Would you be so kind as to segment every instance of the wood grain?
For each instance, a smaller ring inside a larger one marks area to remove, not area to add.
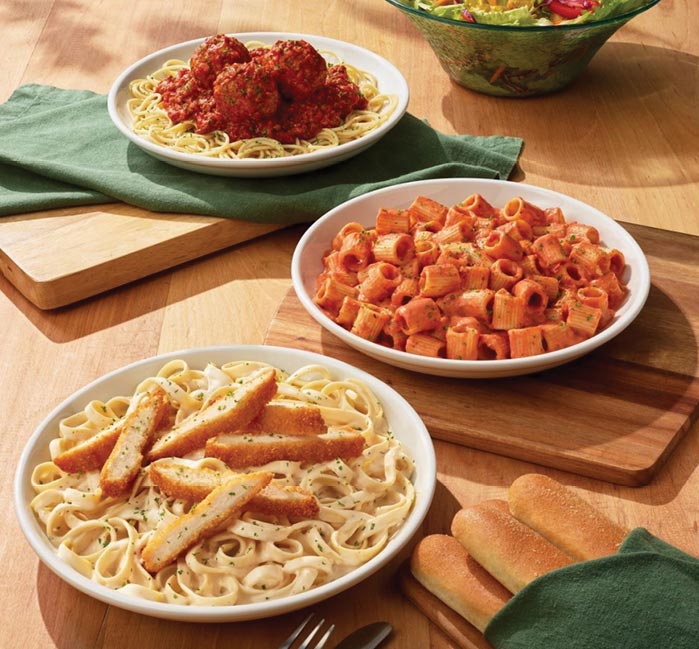
[[[696,122],[699,4],[690,0],[666,0],[619,31],[599,53],[579,81],[563,92],[532,100],[503,100],[475,94],[448,81],[429,47],[408,20],[386,2],[371,0],[317,4],[306,0],[197,0],[152,0],[133,9],[121,0],[2,0],[0,7],[3,64],[0,68],[0,101],[5,101],[20,83],[44,83],[105,93],[116,76],[132,62],[162,47],[222,31],[294,31],[338,38],[366,47],[392,61],[405,74],[411,90],[410,111],[445,133],[518,135],[526,140],[516,178],[579,198],[620,220],[698,235],[699,129]],[[273,619],[233,624],[196,625],[153,619],[110,607],[77,592],[40,563],[18,529],[11,498],[14,467],[31,432],[56,404],[80,387],[111,370],[154,354],[213,344],[259,344],[290,285],[289,261],[303,228],[295,227],[253,239],[59,309],[40,310],[0,275],[0,356],[3,360],[0,451],[0,486],[7,498],[0,499],[0,556],[4,569],[0,600],[1,647],[23,646],[50,649],[253,649],[277,646],[310,611],[299,611]],[[647,486],[625,487],[435,439],[438,473],[437,490],[422,533],[446,533],[456,510],[489,498],[502,498],[513,480],[524,473],[540,471],[589,496],[590,503],[627,528],[641,525],[687,552],[699,555],[699,427],[694,424]],[[337,625],[336,641],[360,625],[384,619],[394,624],[394,634],[382,645],[389,649],[452,649],[457,646],[402,596],[396,571],[410,549],[399,560],[350,590],[312,609]],[[653,276],[657,318],[672,313],[669,322],[649,319],[645,334],[617,352],[622,359],[641,355],[686,374],[697,354],[696,339],[681,349],[659,346],[652,333],[686,325],[695,307],[672,302],[668,287],[691,268],[689,286],[696,284],[697,250],[685,246],[676,274],[668,263],[666,276]],[[58,228],[77,214],[113,209],[115,205],[0,218],[0,224],[43,219],[46,228]],[[171,217],[135,210],[133,215],[150,221],[155,230]],[[665,244],[671,250],[676,239],[669,233]],[[646,254],[665,256],[656,248]]]
[[[89,210],[71,210],[59,215],[48,212],[30,217],[12,217],[0,220],[0,270],[26,298],[41,309],[51,309],[67,305],[222,249],[265,234],[284,226],[260,224],[236,220],[174,214],[153,215],[129,206],[118,204]]]
[[[699,334],[699,306],[693,296],[699,295],[699,277],[692,262],[693,253],[699,249],[699,238],[631,225],[630,231],[649,256],[653,286],[647,304],[635,322],[614,340],[581,359],[555,369],[525,377],[484,380],[446,379],[398,369],[362,355],[320,327],[305,311],[293,292],[286,297],[268,332],[265,342],[317,351],[361,367],[392,385],[414,406],[435,438],[611,482],[636,486],[648,483],[699,413],[699,361],[694,346]]]

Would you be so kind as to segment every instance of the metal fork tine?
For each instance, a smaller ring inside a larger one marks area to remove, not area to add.
[[[299,645],[298,649],[309,649],[311,641],[315,635],[321,628],[325,621],[324,619],[321,619],[319,623],[315,627],[315,628],[311,630],[309,634],[303,643]]]
[[[326,643],[330,636],[333,632],[335,628],[334,624],[329,627],[316,646],[315,649],[323,649]]]
[[[277,649],[289,649],[308,623],[313,617],[313,613],[311,613],[292,633]]]

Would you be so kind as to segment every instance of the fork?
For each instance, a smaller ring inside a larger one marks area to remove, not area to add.
[[[322,649],[325,645],[330,636],[335,629],[335,625],[330,625],[324,634],[315,645],[311,648],[311,643],[325,622],[322,618],[314,628],[310,630],[304,641],[296,648],[299,649]],[[294,643],[314,616],[312,612],[291,634],[277,649],[290,649]]]

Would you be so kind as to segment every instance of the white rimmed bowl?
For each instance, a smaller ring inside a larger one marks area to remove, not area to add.
[[[352,347],[376,359],[401,368],[427,374],[459,378],[495,378],[520,375],[543,371],[583,356],[616,336],[634,320],[645,303],[650,287],[650,274],[646,258],[637,243],[621,225],[595,208],[564,194],[525,184],[499,180],[459,179],[436,179],[408,183],[378,190],[347,201],[325,214],[308,229],[297,245],[292,260],[292,279],[296,294],[307,311],[320,325]],[[368,227],[375,227],[376,213],[380,207],[407,208],[417,195],[425,195],[446,205],[456,204],[472,193],[480,193],[493,205],[500,207],[513,197],[519,196],[543,208],[557,206],[561,207],[568,220],[576,220],[596,227],[604,244],[624,252],[627,264],[623,280],[628,284],[629,294],[608,327],[590,339],[564,349],[526,358],[491,361],[467,361],[424,357],[392,349],[354,335],[327,317],[313,302],[316,276],[323,271],[322,256],[330,249],[332,239],[345,223],[356,221]]]
[[[42,422],[30,438],[21,455],[15,476],[14,489],[14,503],[20,526],[29,543],[42,562],[59,577],[79,590],[103,602],[131,611],[159,618],[191,622],[225,622],[251,620],[282,614],[308,606],[337,594],[359,583],[387,564],[410,540],[419,528],[430,506],[436,483],[436,466],[433,445],[423,422],[411,406],[394,390],[371,375],[343,362],[314,353],[274,346],[221,346],[186,350],[166,354],[139,361],[99,378],[75,393],[54,409]],[[285,598],[258,603],[216,607],[202,607],[160,603],[128,596],[89,580],[60,559],[30,507],[34,494],[30,481],[33,466],[49,459],[48,443],[58,433],[58,424],[61,419],[82,409],[90,400],[130,393],[143,378],[153,374],[167,362],[179,358],[186,360],[190,366],[204,368],[208,362],[219,364],[235,360],[253,360],[265,362],[290,372],[309,364],[320,364],[330,369],[334,378],[354,378],[366,383],[382,404],[389,426],[416,463],[412,479],[416,490],[416,501],[406,521],[383,550],[368,562],[336,580],[312,590]]]
[[[325,167],[343,161],[360,153],[374,144],[396,125],[408,108],[409,92],[406,80],[394,65],[371,51],[353,44],[325,37],[295,33],[265,32],[229,34],[244,42],[257,41],[272,44],[278,40],[304,39],[317,49],[332,52],[351,65],[371,73],[376,77],[380,92],[395,95],[399,101],[396,108],[386,121],[376,129],[353,141],[330,148],[299,155],[270,159],[248,159],[234,160],[210,158],[201,155],[178,152],[151,142],[132,132],[132,118],[127,107],[127,102],[130,98],[129,85],[131,81],[145,77],[159,68],[169,59],[189,60],[196,47],[206,39],[202,38],[170,46],[147,56],[136,62],[121,73],[112,86],[108,95],[108,111],[113,122],[122,134],[145,152],[164,162],[189,170],[208,174],[239,177],[266,177],[291,175]]]

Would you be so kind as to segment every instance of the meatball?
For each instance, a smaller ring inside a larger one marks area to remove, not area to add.
[[[326,83],[324,88],[319,94],[324,95],[323,102],[328,104],[332,104],[337,112],[344,118],[353,110],[358,110],[365,109],[368,103],[366,99],[362,94],[359,88],[350,78],[344,65],[335,65],[328,71]]]
[[[195,133],[206,134],[216,130],[223,130],[225,127],[225,122],[217,108],[212,93],[205,93],[198,97],[196,114],[193,117],[195,124]]]
[[[278,109],[280,102],[280,97],[274,77],[270,68],[262,65],[255,61],[228,66],[216,79],[213,92],[216,106],[226,119],[233,120],[245,120],[252,117],[261,119],[272,116]]]
[[[273,136],[283,143],[292,142],[296,139],[309,139],[315,136],[324,128],[331,128],[339,126],[353,109],[366,109],[367,101],[356,84],[351,81],[344,66],[338,65],[329,68],[325,84],[316,90],[306,99],[302,101],[292,102],[285,107],[280,132]]]
[[[303,100],[324,85],[327,72],[327,66],[324,59],[308,42],[301,40],[296,41],[289,40],[276,42],[270,53],[276,72],[280,91],[285,98],[291,100]]]
[[[202,44],[197,47],[190,60],[190,68],[193,76],[200,85],[205,88],[211,88],[217,76],[227,65],[248,62],[251,58],[249,52],[243,43],[224,34],[219,34],[205,40]]]
[[[263,65],[273,65],[273,59],[272,54],[270,49],[266,47],[255,47],[249,50],[251,60],[257,61]]]

